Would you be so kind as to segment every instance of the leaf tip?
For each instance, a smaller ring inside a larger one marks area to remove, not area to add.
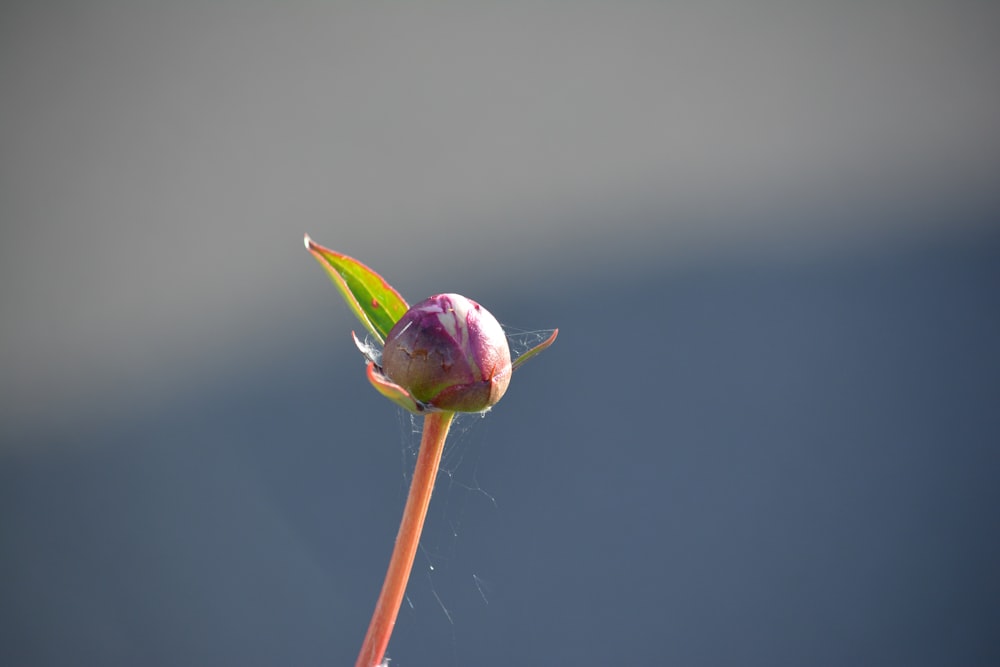
[[[312,250],[314,243],[308,233],[304,233],[304,245],[307,250]]]

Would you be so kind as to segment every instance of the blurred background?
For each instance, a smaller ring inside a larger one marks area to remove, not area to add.
[[[415,441],[410,421],[368,387],[349,333],[359,325],[302,243],[303,232],[378,269],[412,302],[443,290],[465,293],[519,330],[561,328],[558,344],[519,371],[506,398],[485,418],[467,417],[455,427],[420,554],[389,652],[395,665],[996,665],[1000,659],[1000,167],[1000,9],[977,1],[557,3],[466,4],[187,2],[95,2],[6,2],[0,12],[0,663],[8,665],[352,665],[378,593],[401,513]]]

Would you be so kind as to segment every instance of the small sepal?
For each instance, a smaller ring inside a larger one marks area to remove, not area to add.
[[[374,388],[382,395],[408,411],[418,414],[423,414],[433,410],[429,406],[417,400],[404,388],[388,379],[380,368],[372,360],[367,363],[367,377]]]
[[[535,347],[530,349],[519,356],[512,362],[512,370],[516,370],[528,360],[546,349],[554,343],[558,334],[558,329],[555,329],[551,335],[544,341]]]

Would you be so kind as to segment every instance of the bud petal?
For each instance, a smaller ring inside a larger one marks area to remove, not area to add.
[[[382,368],[389,381],[405,390],[414,400],[440,410],[471,412],[483,411],[499,401],[509,385],[511,370],[511,358],[506,337],[499,323],[487,310],[474,301],[456,294],[440,294],[412,306],[393,327],[387,338],[382,358]]]

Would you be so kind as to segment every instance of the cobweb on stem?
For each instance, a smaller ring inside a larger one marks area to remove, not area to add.
[[[479,413],[458,413],[451,427],[439,470],[438,483],[442,482],[442,475],[447,477],[449,489],[458,487],[466,491],[481,495],[488,499],[494,508],[498,507],[496,498],[479,484],[477,474],[481,442],[470,443],[474,431],[483,431],[480,425],[489,410]],[[419,448],[422,425],[422,418],[399,408],[397,412],[399,419],[403,453],[402,467],[403,471],[404,492],[408,485]],[[504,324],[503,328],[507,337],[513,361],[551,336],[553,329],[527,330],[517,328]],[[382,349],[373,341],[367,338],[363,345],[359,342],[359,347],[367,358],[377,363]],[[457,528],[453,532],[457,538]]]
[[[496,497],[480,484],[478,477],[479,465],[489,428],[489,421],[484,419],[489,410],[482,413],[459,413],[452,424],[443,453],[434,493],[414,567],[414,575],[423,570],[424,576],[412,577],[403,608],[404,613],[427,613],[428,609],[440,609],[440,617],[451,627],[453,650],[457,650],[455,603],[447,589],[465,589],[485,606],[489,604],[489,585],[477,569],[475,563],[459,565],[460,540],[466,521],[482,520],[485,513],[498,511],[500,507]],[[424,418],[398,407],[396,412],[400,431],[401,469],[400,502],[404,500],[411,481],[415,462],[419,449]],[[503,324],[513,361],[552,336],[553,330],[525,330]],[[369,336],[364,341],[354,338],[366,361],[380,363],[382,346]],[[445,577],[440,587],[436,581],[438,576]],[[466,572],[455,571],[456,564]]]

